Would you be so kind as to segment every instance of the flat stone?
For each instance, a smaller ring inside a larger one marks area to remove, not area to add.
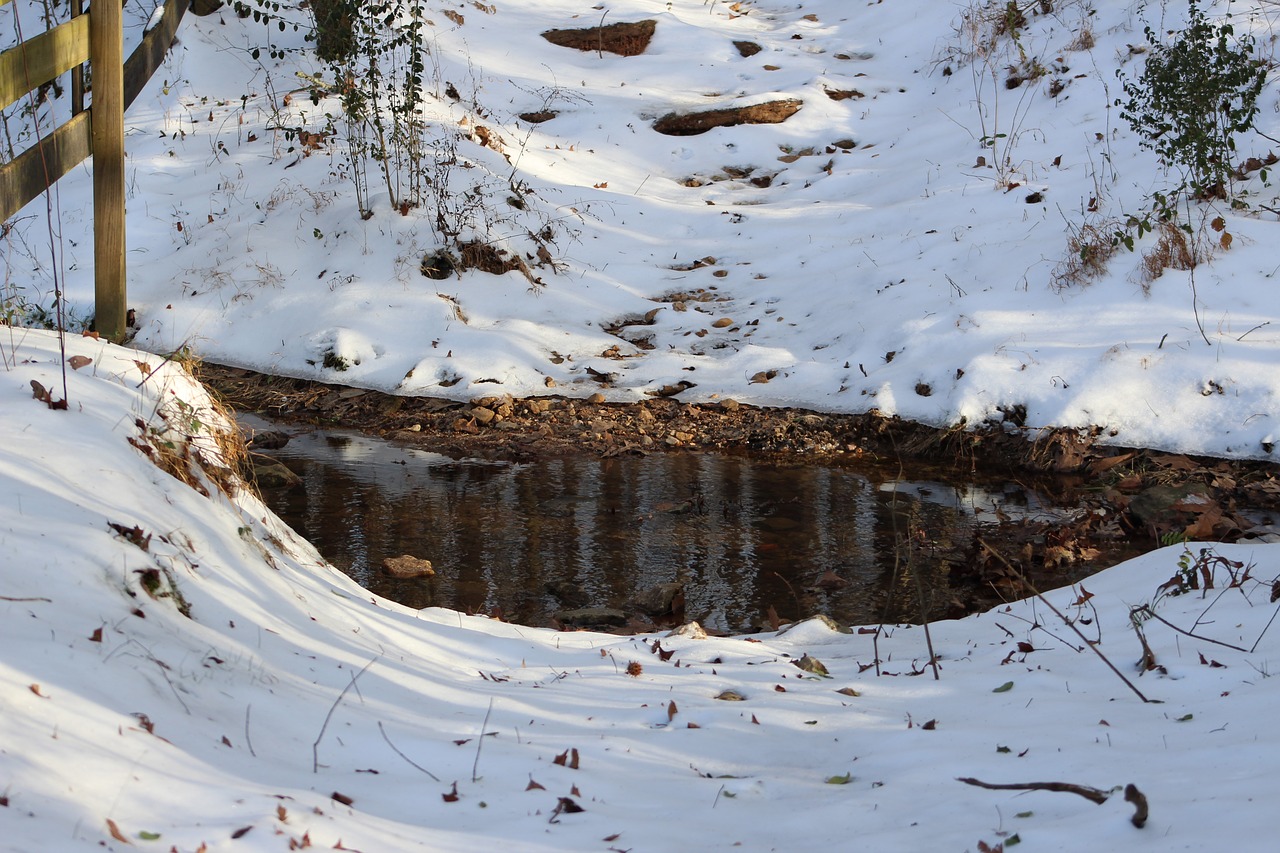
[[[382,571],[389,576],[405,579],[410,579],[434,576],[435,572],[431,561],[407,555],[385,558],[381,565]]]
[[[552,617],[565,626],[580,627],[605,626],[624,626],[627,622],[627,616],[623,611],[606,607],[587,607],[571,610],[557,611]]]
[[[637,608],[652,616],[664,616],[683,609],[684,601],[684,584],[676,582],[670,582],[657,585],[641,591],[635,598],[633,602]]]
[[[1179,520],[1180,504],[1187,504],[1189,497],[1193,502],[1197,499],[1211,501],[1211,491],[1204,483],[1188,482],[1177,485],[1157,485],[1146,489],[1133,497],[1129,505],[1129,512],[1135,519],[1144,524],[1172,524]]]
[[[253,473],[255,481],[260,488],[275,489],[279,488],[288,489],[300,486],[303,482],[302,478],[280,462],[254,462]]]

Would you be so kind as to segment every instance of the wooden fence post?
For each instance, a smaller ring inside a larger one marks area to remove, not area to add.
[[[95,327],[99,334],[116,343],[124,341],[126,326],[124,159],[122,10],[120,0],[95,0],[90,7],[90,59],[92,75],[91,116],[96,316]]]

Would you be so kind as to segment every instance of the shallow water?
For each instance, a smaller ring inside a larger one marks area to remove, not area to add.
[[[627,604],[641,591],[672,580],[685,583],[685,618],[698,620],[710,630],[738,632],[769,625],[771,607],[783,620],[824,613],[847,625],[954,615],[956,600],[968,597],[952,584],[952,574],[976,531],[991,534],[999,519],[1065,517],[1076,509],[1000,477],[961,485],[922,477],[903,478],[867,467],[786,464],[737,456],[685,453],[606,459],[587,457],[520,463],[459,460],[349,432],[299,432],[276,456],[304,478],[304,488],[265,494],[270,506],[336,566],[372,591],[412,607],[443,606],[466,612],[497,614],[523,624],[550,625],[553,612],[583,606],[613,606],[641,615]],[[413,581],[388,578],[379,569],[384,558],[404,554],[430,559],[437,576]],[[895,582],[895,556],[909,528],[918,532],[914,574],[900,557]]]

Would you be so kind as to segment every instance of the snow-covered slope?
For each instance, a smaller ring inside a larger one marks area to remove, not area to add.
[[[894,414],[941,425],[985,422],[1025,406],[1027,426],[1099,427],[1115,443],[1260,458],[1275,441],[1277,343],[1272,282],[1273,192],[1250,177],[1252,212],[1197,207],[1196,222],[1221,216],[1232,245],[1195,269],[1144,280],[1142,254],[1156,238],[1117,253],[1099,278],[1063,277],[1084,238],[1109,247],[1111,234],[1170,182],[1112,104],[1140,69],[1143,25],[1175,31],[1187,12],[1181,2],[1097,4],[1081,0],[1027,5],[1021,24],[1000,34],[1001,3],[695,2],[497,2],[423,5],[428,58],[423,204],[402,214],[392,209],[374,161],[368,167],[371,219],[360,219],[332,73],[297,34],[223,12],[185,21],[179,46],[128,115],[130,304],[139,311],[138,345],[160,353],[186,346],[218,361],[406,393],[468,398],[499,393],[588,395],[600,389],[592,371],[612,375],[605,396],[623,401],[683,380],[695,384],[680,397]],[[72,315],[89,314],[92,289],[87,171],[59,184],[62,266]],[[440,221],[527,258],[532,276],[471,271],[437,281],[421,275],[422,260],[442,247]],[[782,100],[803,102],[785,122],[718,128],[696,136],[664,136],[653,124],[667,114]],[[540,31],[646,19],[656,21],[651,45],[638,57],[556,46]],[[8,244],[12,285],[30,302],[48,301],[50,265],[38,215]],[[1270,57],[1275,5],[1237,1],[1234,20]],[[1260,100],[1259,130],[1277,137],[1276,88],[1269,84]],[[1255,133],[1240,138],[1240,155],[1265,155],[1271,142]],[[538,124],[519,117],[538,111],[558,114]],[[310,16],[287,5],[281,14],[306,23]],[[736,41],[761,48],[746,57]]]
[[[1219,546],[1203,560],[1217,586],[1178,597],[1157,592],[1178,569],[1179,550],[1165,549],[1110,570],[1080,586],[955,622],[843,634],[815,621],[759,637],[617,636],[526,628],[441,610],[411,611],[357,589],[221,471],[219,415],[181,370],[140,353],[74,337],[64,396],[57,339],[45,332],[3,334],[0,390],[0,649],[0,850],[282,851],[308,848],[389,851],[519,850],[964,850],[1020,841],[1026,850],[1270,850],[1270,787],[1280,747],[1271,732],[1280,638],[1270,627],[1277,546]],[[984,790],[956,781],[960,776],[991,783],[1063,782],[1111,792],[1101,807],[1069,792]],[[1143,629],[1158,668],[1140,674],[1130,607],[1154,603]],[[1119,787],[1131,783],[1147,798],[1151,818],[1140,829]],[[153,462],[181,458],[204,460],[182,483]],[[64,411],[32,397],[32,380],[68,405]],[[929,640],[939,659],[938,681],[929,667]],[[1090,642],[1115,665],[1127,683],[1088,648]]]

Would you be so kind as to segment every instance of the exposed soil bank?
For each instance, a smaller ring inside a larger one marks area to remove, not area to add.
[[[302,379],[278,377],[206,362],[200,369],[201,379],[231,406],[281,419],[346,427],[419,444],[445,455],[517,460],[590,452],[605,456],[670,450],[775,453],[817,460],[849,459],[918,460],[965,470],[978,466],[1050,474],[1072,474],[1129,489],[1140,484],[1124,480],[1161,470],[1161,485],[1199,477],[1219,480],[1255,506],[1280,506],[1280,467],[1270,462],[1221,460],[1100,444],[1101,430],[1027,428],[942,429],[877,414],[844,415],[793,409],[760,409],[728,400],[710,405],[680,402],[669,396],[627,404],[556,397],[477,397],[469,403],[434,397],[406,397]]]

